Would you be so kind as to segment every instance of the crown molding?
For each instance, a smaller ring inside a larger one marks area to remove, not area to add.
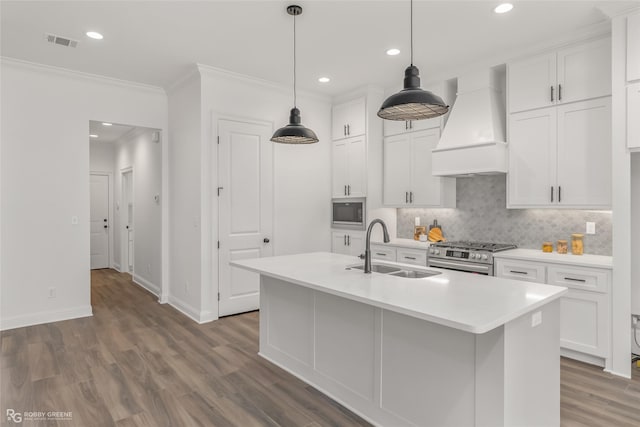
[[[293,87],[246,75],[215,67],[197,63],[197,67],[201,75],[207,75],[209,76],[239,81],[284,93],[291,93]],[[297,91],[299,95],[309,98],[330,103],[333,97],[326,95],[299,89]]]
[[[0,64],[10,66],[42,72],[46,72],[63,76],[78,78],[104,84],[114,85],[126,88],[159,94],[166,95],[165,90],[161,87],[104,76],[79,71],[65,68],[27,61],[11,57],[0,56]]]
[[[200,72],[199,68],[196,64],[192,64],[195,66],[190,66],[190,70],[186,73],[179,77],[167,86],[166,89],[167,94],[170,94],[179,89],[196,78],[200,78]]]

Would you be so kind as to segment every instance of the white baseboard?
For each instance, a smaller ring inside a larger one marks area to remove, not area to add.
[[[145,289],[150,292],[156,296],[160,295],[160,287],[152,283],[138,275],[134,274],[132,276],[132,281],[141,287]]]
[[[114,269],[119,272],[122,273],[123,271],[121,269],[120,264],[116,263],[113,263],[113,269]]]
[[[605,368],[605,359],[601,357],[594,356],[565,348],[561,348],[560,351],[561,356],[576,360],[601,367]]]
[[[64,310],[50,311],[34,313],[0,319],[0,330],[6,330],[29,326],[60,321],[92,316],[93,315],[91,305],[65,309]]]
[[[211,321],[216,320],[210,312],[201,312],[196,309],[190,305],[179,299],[174,296],[170,295],[168,299],[168,303],[173,307],[179,311],[199,324],[207,323]]]

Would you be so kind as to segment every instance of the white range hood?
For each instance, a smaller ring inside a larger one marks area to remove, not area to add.
[[[504,103],[497,75],[494,71],[489,69],[458,77],[458,94],[438,144],[432,151],[432,174],[438,176],[465,176],[477,174],[495,174],[507,172],[507,148],[505,126],[505,112]]]

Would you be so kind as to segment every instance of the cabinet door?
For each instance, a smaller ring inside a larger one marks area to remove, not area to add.
[[[555,107],[514,114],[510,116],[508,192],[508,207],[547,206],[554,204],[557,200],[557,190],[554,189],[556,182],[556,116]]]
[[[611,95],[611,38],[606,38],[574,46],[558,51],[557,58],[558,73],[557,78],[557,98],[559,103],[566,103],[604,96]]]
[[[364,233],[350,232],[348,234],[347,243],[348,247],[348,251],[349,255],[358,256],[365,253],[365,248]]]
[[[629,148],[640,148],[640,82],[627,87],[627,144]]]
[[[558,96],[555,92],[556,80],[556,53],[550,53],[529,58],[509,64],[508,69],[508,76],[509,112],[516,112],[553,105]],[[552,87],[554,92],[552,97]]]
[[[609,357],[609,295],[573,289],[569,289],[568,293],[561,298],[560,341],[561,347],[601,357]]]
[[[348,254],[347,237],[347,232],[341,232],[337,231],[332,233],[332,252],[342,254]]]
[[[409,127],[411,122],[407,121],[385,120],[383,121],[384,131],[384,136],[388,136],[400,134],[410,131]]]
[[[366,197],[366,152],[365,135],[359,136],[345,140],[347,147],[347,195],[350,197]]]
[[[627,81],[631,81],[640,79],[640,13],[628,16],[627,21]]]
[[[611,204],[611,160],[611,97],[606,97],[557,107],[558,121],[558,201],[560,206],[565,206],[589,208],[608,208]]]
[[[366,128],[366,110],[364,97],[359,99],[339,104],[333,107],[332,120],[332,139],[336,140],[355,136],[364,135]]]
[[[408,194],[411,184],[411,138],[409,134],[404,134],[384,138],[384,145],[383,189],[383,199],[384,205],[393,206],[405,206],[408,202]]]
[[[412,194],[410,201],[411,206],[440,206],[442,203],[442,186],[443,180],[449,180],[452,178],[445,178],[437,177],[432,175],[432,151],[436,146],[440,137],[440,129],[433,129],[425,131],[417,132],[412,135],[411,176],[411,186],[410,190]]]
[[[332,196],[335,198],[347,197],[347,183],[349,178],[348,173],[348,145],[345,140],[333,141],[332,152]]]

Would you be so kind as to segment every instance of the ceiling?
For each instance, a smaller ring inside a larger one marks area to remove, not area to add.
[[[109,143],[118,141],[121,137],[135,129],[135,127],[124,125],[115,124],[111,124],[111,126],[106,126],[101,123],[103,122],[90,121],[90,130],[89,134],[99,136],[96,138],[90,137],[90,141],[102,142]]]
[[[0,2],[1,51],[4,56],[168,88],[198,63],[288,85],[292,82],[292,18],[285,11],[289,1],[71,1],[4,1]],[[507,14],[497,15],[492,10],[501,1],[436,1],[416,0],[414,6],[414,63],[420,68],[423,82],[433,77],[454,77],[456,69],[486,58],[515,53],[523,46],[551,44],[585,28],[607,21],[604,11],[637,5],[638,1],[513,1],[515,8]],[[409,63],[409,0],[369,1],[349,1],[307,0],[298,2],[305,10],[297,19],[298,67],[298,87],[308,91],[333,96],[365,84],[389,87],[401,84],[404,69]],[[77,48],[67,48],[45,42],[44,33],[51,33],[79,41]],[[91,30],[101,32],[105,38],[100,41],[87,38],[84,33]],[[401,55],[388,57],[384,52],[391,47],[401,48]],[[331,83],[321,84],[316,80],[321,76],[331,77]]]

